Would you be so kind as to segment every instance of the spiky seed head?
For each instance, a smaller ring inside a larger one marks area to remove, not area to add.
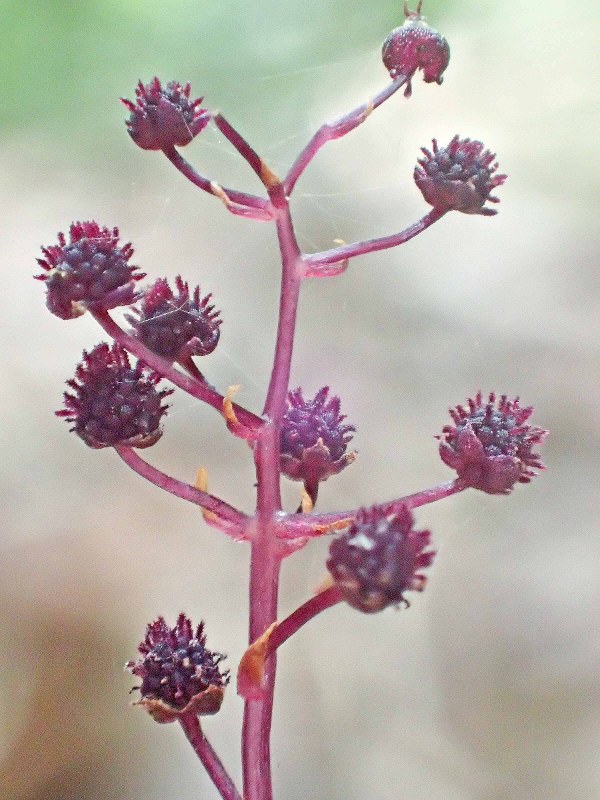
[[[457,471],[458,477],[469,486],[491,494],[508,494],[517,482],[527,483],[541,470],[545,468],[538,454],[532,451],[535,446],[543,441],[549,431],[527,424],[533,412],[533,407],[521,407],[519,398],[510,401],[506,395],[497,396],[492,391],[485,401],[480,390],[473,399],[469,398],[465,407],[459,405],[449,411],[454,424],[444,427],[441,435],[437,437],[440,441],[439,449],[440,455],[445,464]]]
[[[175,280],[177,292],[172,291],[166,278],[160,278],[143,292],[139,307],[132,309],[133,313],[125,316],[133,328],[133,334],[151,350],[169,361],[184,360],[190,356],[204,356],[210,354],[216,347],[219,341],[221,320],[217,311],[211,301],[211,293],[201,298],[200,287],[196,286],[191,294],[187,283],[178,275]]]
[[[58,244],[42,248],[43,258],[37,259],[44,272],[35,278],[44,282],[47,290],[47,306],[51,312],[62,319],[73,319],[83,314],[88,309],[108,309],[131,304],[136,300],[135,283],[145,277],[145,273],[137,272],[138,268],[128,263],[134,251],[130,243],[120,245],[118,228],[101,227],[95,221],[75,222],[70,226],[68,239],[62,232],[58,234]]]
[[[359,510],[348,531],[337,538],[331,543],[327,565],[336,585],[350,605],[366,613],[377,612],[388,606],[403,603],[408,606],[404,593],[409,590],[423,591],[427,578],[419,571],[431,564],[435,555],[434,551],[427,549],[430,543],[431,536],[428,530],[417,531],[413,529],[413,519],[410,510],[404,505],[390,515],[380,505]]]
[[[122,98],[122,102],[130,112],[130,118],[126,122],[128,132],[132,139],[140,148],[148,150],[169,150],[176,146],[185,146],[206,127],[210,119],[210,114],[201,105],[203,98],[190,100],[191,88],[189,82],[184,85],[172,80],[163,87],[158,77],[154,77],[146,86],[140,80],[135,90],[136,98],[135,102]]]
[[[280,458],[281,470],[289,479],[303,481],[308,487],[315,487],[318,483],[339,472],[354,459],[355,453],[347,453],[347,447],[352,438],[355,426],[343,423],[346,417],[340,413],[340,399],[336,396],[329,397],[329,386],[320,389],[312,399],[305,399],[300,387],[288,393],[287,408],[282,421]]]
[[[70,391],[64,393],[64,408],[55,413],[73,424],[71,429],[89,446],[95,449],[120,445],[141,448],[153,445],[162,435],[161,420],[169,407],[161,403],[173,390],[157,390],[156,386],[161,377],[139,362],[131,367],[128,354],[120,346],[101,343],[90,352],[84,351],[82,361],[77,367],[74,379],[67,381]]]
[[[504,183],[507,177],[505,174],[494,174],[498,167],[495,154],[486,149],[482,142],[455,135],[446,147],[440,149],[436,139],[432,139],[432,150],[421,148],[423,154],[414,170],[414,179],[427,203],[438,209],[453,210],[468,214],[495,215],[498,211],[485,206],[485,202],[497,203],[501,201],[490,193]]]
[[[143,680],[139,688],[141,699],[137,704],[145,708],[157,722],[166,723],[188,714],[195,714],[199,716],[215,714],[221,706],[225,688],[229,681],[229,671],[221,671],[219,664],[226,658],[223,654],[207,650],[203,622],[194,629],[189,618],[181,612],[174,627],[170,627],[162,616],[147,626],[145,638],[138,647],[139,658],[126,663],[126,669]]]

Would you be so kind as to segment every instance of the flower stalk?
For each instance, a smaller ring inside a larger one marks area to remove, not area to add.
[[[221,796],[225,800],[243,800],[242,797],[212,746],[202,731],[198,718],[190,714],[180,718],[180,724],[187,738]]]
[[[173,147],[163,149],[164,154],[182,175],[194,185],[206,192],[220,199],[231,213],[260,221],[270,221],[272,217],[268,210],[268,203],[257,196],[224,187],[198,173],[190,163]]]
[[[217,391],[205,381],[183,374],[162,357],[149,350],[143,343],[120,328],[106,311],[98,310],[90,310],[92,315],[109,336],[126,350],[138,358],[150,367],[157,373],[187,393],[222,413],[226,397]],[[237,404],[233,403],[233,408],[237,417],[247,428],[258,429],[263,425],[263,420]]]
[[[352,258],[404,245],[453,211],[490,217],[496,212],[483,204],[499,202],[491,193],[504,182],[493,155],[480,141],[454,137],[446,148],[423,149],[413,177],[430,209],[422,218],[397,233],[307,254],[298,245],[289,200],[298,181],[325,143],[349,134],[403,87],[405,97],[410,97],[414,75],[420,70],[426,83],[440,84],[450,55],[447,41],[423,21],[420,1],[415,12],[405,7],[405,22],[384,41],[382,58],[392,80],[371,99],[320,127],[296,158],[282,181],[223,115],[202,109],[203,98],[192,99],[191,85],[154,79],[137,85],[135,101],[122,100],[131,114],[125,125],[133,143],[144,150],[161,152],[196,188],[221,200],[231,214],[275,225],[281,261],[279,308],[272,369],[261,414],[232,401],[237,385],[221,391],[209,384],[210,356],[219,344],[222,321],[210,294],[202,298],[199,286],[177,275],[174,291],[163,277],[140,289],[145,274],[129,263],[134,249],[120,243],[118,229],[100,226],[94,221],[72,224],[68,237],[59,233],[58,244],[43,248],[40,263],[49,311],[66,321],[88,312],[115,344],[102,343],[84,354],[58,413],[89,448],[111,447],[134,472],[165,492],[198,506],[206,522],[249,548],[249,601],[248,648],[238,671],[238,690],[244,701],[241,746],[243,793],[239,792],[205,735],[197,718],[218,713],[230,675],[219,666],[226,656],[207,647],[203,622],[194,628],[183,612],[172,629],[161,616],[148,626],[136,658],[126,668],[141,679],[139,704],[160,724],[177,721],[223,800],[274,800],[271,766],[271,734],[278,648],[316,615],[341,602],[365,614],[408,603],[405,592],[423,592],[434,557],[429,530],[416,529],[413,510],[472,488],[494,494],[507,494],[544,468],[535,448],[548,432],[528,423],[533,410],[503,395],[477,393],[466,405],[450,409],[452,421],[438,437],[440,459],[457,474],[452,481],[367,507],[317,514],[320,484],[349,468],[357,454],[347,448],[357,428],[345,421],[340,399],[323,384],[313,397],[290,386],[299,298],[304,279],[342,275]],[[174,390],[157,388],[162,379],[219,412],[230,433],[246,441],[253,454],[256,478],[256,504],[247,514],[207,490],[206,470],[200,469],[194,486],[165,473],[141,457],[137,450],[151,446],[161,437],[169,406],[162,401]],[[264,197],[225,187],[197,171],[180,153],[212,122],[263,183]],[[278,623],[280,571],[283,560],[319,536],[331,535],[328,584]],[[283,509],[280,476],[302,482],[302,498],[296,514]],[[115,322],[109,311],[128,306],[129,332]]]
[[[333,534],[349,526],[356,515],[356,509],[320,514],[280,514],[278,532],[279,538],[294,540],[300,537],[312,537]],[[388,515],[397,512],[403,505],[410,510],[426,505],[462,492],[469,487],[461,479],[457,478],[449,482],[389,501],[377,505]]]
[[[439,208],[434,208],[417,222],[398,233],[386,236],[339,246],[323,252],[307,255],[304,260],[305,268],[305,276],[310,277],[319,277],[321,273],[325,274],[325,268],[353,258],[382,250],[393,248],[404,244],[426,230],[439,220],[447,213],[447,209]]]
[[[117,445],[115,449],[117,453],[132,470],[159,488],[171,494],[201,507],[205,512],[209,512],[205,519],[211,520],[215,526],[226,532],[237,541],[247,540],[248,536],[246,530],[249,518],[219,498],[164,473],[142,459],[132,447]]]
[[[286,196],[291,195],[298,180],[322,147],[329,142],[344,136],[366,121],[370,114],[384,102],[394,95],[406,82],[406,77],[400,75],[372,98],[350,111],[321,126],[295,160],[284,179],[283,184]]]

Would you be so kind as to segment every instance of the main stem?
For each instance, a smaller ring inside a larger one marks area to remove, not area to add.
[[[276,535],[275,514],[281,510],[279,452],[280,430],[288,388],[302,270],[302,259],[295,236],[288,205],[279,183],[270,192],[275,213],[282,264],[282,272],[277,339],[272,372],[263,414],[265,420],[255,446],[255,459],[257,479],[257,509],[251,547],[250,584],[249,642],[254,643],[277,618],[278,591],[280,567],[285,551]],[[273,800],[270,755],[270,737],[276,669],[276,657],[274,653],[266,662],[262,694],[258,699],[246,700],[242,734],[244,800]]]

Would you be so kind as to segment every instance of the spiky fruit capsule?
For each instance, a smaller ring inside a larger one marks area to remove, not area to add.
[[[57,416],[63,417],[74,426],[70,428],[91,448],[113,447],[119,445],[142,448],[153,445],[162,435],[161,420],[168,408],[161,401],[174,390],[156,390],[160,377],[138,361],[135,367],[131,366],[126,351],[116,344],[111,347],[105,343],[100,343],[90,353],[84,351],[82,361],[77,368],[75,378],[66,382],[72,391],[64,394],[65,408],[56,412]]]
[[[439,453],[445,464],[456,470],[459,478],[467,485],[491,494],[508,494],[517,482],[527,483],[537,474],[535,470],[545,469],[539,455],[532,448],[543,441],[548,432],[544,429],[526,424],[533,412],[533,407],[521,408],[519,398],[510,401],[505,394],[497,398],[494,392],[490,393],[486,402],[480,390],[474,399],[469,399],[467,408],[459,405],[449,411],[454,424],[445,426],[440,438]]]
[[[61,231],[58,235],[58,244],[42,248],[44,258],[36,260],[45,272],[34,277],[45,282],[47,291],[47,306],[51,312],[62,319],[71,319],[80,316],[89,308],[107,309],[130,304],[136,301],[135,283],[145,277],[145,273],[136,272],[138,268],[127,263],[134,252],[130,243],[120,245],[118,228],[101,227],[94,221],[74,222],[69,228],[69,242]]]
[[[435,82],[440,85],[443,81],[442,74],[448,66],[450,55],[449,45],[445,38],[427,24],[421,14],[422,2],[419,2],[415,12],[409,11],[406,1],[404,5],[405,23],[391,32],[383,43],[382,50],[383,62],[393,80],[404,75],[407,79],[404,95],[410,97],[412,89],[411,80],[418,68],[423,71],[423,80],[428,83]]]
[[[126,122],[128,132],[132,139],[140,148],[148,150],[168,150],[176,146],[185,146],[207,126],[211,115],[204,109],[200,108],[203,98],[190,100],[191,88],[189,82],[184,85],[172,80],[164,88],[157,76],[146,85],[139,81],[136,90],[136,102],[121,98],[122,102],[131,113],[130,118]]]
[[[138,704],[145,708],[160,723],[171,722],[184,715],[191,714],[200,716],[215,714],[221,706],[225,687],[229,681],[228,671],[221,672],[219,665],[226,656],[207,649],[203,622],[194,630],[190,620],[181,612],[174,627],[169,627],[162,616],[147,626],[146,635],[138,648],[140,659],[126,663],[126,669],[143,680],[139,688],[141,699]]]
[[[497,214],[497,210],[483,206],[488,201],[495,204],[501,201],[490,193],[504,183],[507,177],[503,174],[493,175],[498,167],[495,154],[485,149],[483,142],[455,136],[445,148],[439,148],[436,138],[432,140],[432,151],[426,148],[421,148],[424,155],[419,161],[414,171],[414,180],[428,203],[436,208],[490,216]]]
[[[423,591],[427,578],[419,571],[432,563],[435,553],[426,549],[430,543],[431,536],[428,530],[417,531],[413,529],[413,519],[410,510],[404,505],[391,517],[380,506],[359,510],[349,530],[333,541],[330,547],[327,565],[336,585],[350,605],[366,613],[372,613],[402,602],[409,606],[404,594],[408,590]]]
[[[125,315],[132,326],[134,335],[151,350],[169,361],[183,361],[191,356],[203,356],[213,352],[219,340],[221,320],[218,313],[210,303],[211,295],[200,298],[200,287],[196,287],[191,295],[187,283],[178,275],[175,280],[177,291],[176,295],[170,287],[167,279],[159,279],[143,293],[140,307],[132,309],[135,315]]]
[[[312,399],[305,400],[301,388],[289,392],[287,400],[287,408],[282,421],[280,459],[281,471],[292,480],[304,481],[308,491],[312,495],[319,482],[337,473],[354,460],[355,454],[345,452],[355,430],[354,425],[344,424],[345,415],[340,414],[340,400],[337,396],[329,397],[329,387],[322,387]]]

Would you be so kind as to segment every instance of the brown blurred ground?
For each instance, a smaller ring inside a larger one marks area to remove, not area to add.
[[[416,83],[413,99],[392,101],[349,138],[326,149],[303,179],[294,205],[300,242],[308,250],[399,230],[424,212],[410,175],[420,145],[458,133],[481,138],[496,151],[508,175],[498,218],[452,216],[400,251],[365,257],[339,279],[306,283],[292,381],[312,391],[329,382],[356,426],[357,463],[322,488],[322,510],[381,500],[447,479],[433,436],[446,421],[446,409],[481,387],[516,394],[537,407],[534,422],[553,430],[544,451],[548,472],[507,499],[467,494],[419,511],[418,523],[432,528],[439,553],[427,592],[407,611],[367,619],[340,606],[314,622],[282,651],[274,735],[276,785],[279,799],[384,800],[590,800],[600,796],[600,740],[599,333],[597,94],[599,16],[591,0],[577,4],[577,13],[555,0],[529,7],[512,0],[499,4],[455,3],[438,12],[454,53],[443,88]],[[0,585],[0,780],[6,800],[156,800],[215,796],[174,726],[158,727],[126,704],[132,680],[121,673],[149,619],[183,610],[206,620],[210,641],[236,664],[244,648],[247,552],[205,527],[196,511],[143,485],[111,452],[89,452],[51,414],[82,350],[100,339],[90,319],[63,324],[44,312],[41,287],[29,279],[38,249],[73,219],[95,217],[133,239],[139,264],[153,276],[181,274],[214,293],[224,317],[222,344],[204,364],[216,385],[243,384],[240,401],[259,409],[269,373],[278,289],[276,246],[272,229],[231,218],[207,197],[198,195],[154,155],[136,152],[123,132],[86,163],[72,149],[67,119],[61,137],[46,138],[43,119],[34,118],[29,128],[4,137],[1,164],[3,410],[1,479],[5,489]],[[260,10],[246,8],[234,24],[247,27],[258,55],[266,47],[273,64],[261,74],[237,72],[224,96],[209,96],[281,172],[320,122],[367,97],[386,81],[375,50],[318,61],[298,86],[288,55],[298,37],[314,42],[315,24],[293,30],[284,16],[297,5],[282,2],[282,13],[261,33]],[[215,413],[177,395],[167,432],[148,458],[188,481],[201,463],[209,468],[212,490],[250,510],[253,476],[246,446],[229,438]],[[302,601],[322,577],[326,543],[319,541],[285,566],[282,610]],[[207,173],[250,189],[255,186],[216,133],[209,133],[186,154]],[[222,713],[205,727],[225,760],[237,774],[241,703],[231,690]],[[95,99],[103,121],[123,114],[98,85]],[[225,37],[234,21],[225,15],[209,23]],[[135,80],[144,67],[135,62],[120,81]],[[198,73],[212,80],[198,49]],[[297,500],[297,486],[287,486],[290,508]]]

